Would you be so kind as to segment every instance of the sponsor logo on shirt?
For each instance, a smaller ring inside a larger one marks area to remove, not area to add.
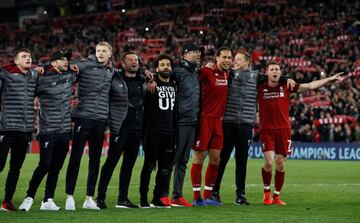
[[[267,89],[263,89],[263,94],[264,92],[263,99],[265,99],[281,98],[285,97],[285,95],[284,88],[282,86],[278,89],[281,91],[277,92],[269,92],[269,90]]]
[[[263,99],[271,99],[278,98],[280,97],[280,93],[278,92],[268,92],[264,93]]]
[[[216,79],[215,84],[215,86],[227,86],[228,84],[226,79]]]

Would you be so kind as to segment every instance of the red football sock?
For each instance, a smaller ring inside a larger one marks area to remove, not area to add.
[[[262,176],[264,187],[264,192],[270,192],[270,187],[272,175],[272,172],[270,171],[265,171],[264,167],[263,169],[262,167]]]
[[[193,189],[194,196],[194,200],[195,200],[201,197],[201,189],[202,171],[202,166],[201,164],[197,164],[193,163],[191,170],[191,177]]]
[[[205,186],[204,195],[204,199],[208,199],[211,195],[213,187],[216,181],[218,172],[218,165],[213,165],[209,164],[207,168],[205,179]]]
[[[275,186],[274,195],[279,195],[281,190],[284,183],[285,171],[284,172],[280,172],[277,170],[276,169],[275,178]]]

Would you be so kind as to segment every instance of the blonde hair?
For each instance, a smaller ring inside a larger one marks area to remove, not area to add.
[[[103,42],[99,42],[96,46],[96,47],[99,46],[105,46],[109,48],[110,50],[111,51],[112,51],[112,47],[108,42],[102,41]]]

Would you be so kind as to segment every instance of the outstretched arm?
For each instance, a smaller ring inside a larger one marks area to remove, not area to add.
[[[299,92],[301,92],[307,90],[311,90],[319,88],[333,82],[337,81],[341,82],[344,78],[340,75],[343,75],[343,72],[341,72],[327,78],[315,81],[309,82],[311,83],[300,84],[298,91]]]

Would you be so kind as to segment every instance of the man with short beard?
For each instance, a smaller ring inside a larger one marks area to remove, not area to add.
[[[37,94],[40,104],[39,127],[40,161],[29,183],[29,187],[27,191],[27,195],[19,209],[25,211],[29,211],[32,205],[37,189],[47,173],[47,177],[44,198],[41,204],[40,210],[45,210],[56,211],[61,209],[53,201],[59,173],[62,167],[68,151],[71,128],[71,108],[70,104],[72,93],[72,87],[76,79],[76,75],[68,70],[68,60],[71,56],[61,51],[57,51],[50,56],[51,65],[44,74],[39,77],[37,88]]]
[[[177,85],[177,106],[176,135],[176,148],[174,152],[173,167],[174,165],[173,182],[173,188],[171,204],[174,206],[182,206],[189,207],[193,206],[183,197],[183,185],[191,149],[195,141],[196,130],[198,121],[199,109],[200,104],[199,99],[200,91],[198,78],[201,55],[203,48],[198,46],[193,43],[183,45],[182,50],[182,58],[175,62],[172,75]]]
[[[143,69],[139,69],[139,61],[137,53],[133,51],[128,51],[123,54],[121,58],[123,68],[121,71],[120,76],[125,82],[128,92],[128,110],[126,116],[121,125],[119,132],[111,132],[110,138],[110,142],[107,159],[101,169],[101,174],[98,189],[98,193],[97,202],[100,208],[106,208],[105,201],[107,188],[113,173],[122,153],[124,152],[123,160],[120,172],[119,193],[118,201],[115,208],[137,208],[138,206],[132,203],[128,198],[128,191],[132,173],[138,154],[140,144],[143,122],[143,103],[146,90],[146,79],[143,73]]]
[[[34,100],[38,75],[31,67],[32,59],[30,49],[23,48],[16,51],[14,55],[14,63],[3,66],[0,70],[1,107],[0,116],[0,173],[4,169],[9,150],[11,147],[11,153],[10,168],[7,176],[5,188],[5,198],[1,206],[1,210],[8,211],[15,211],[17,210],[12,201],[13,195],[15,192],[21,168],[25,158],[31,139],[32,133],[34,130]]]
[[[171,206],[168,196],[169,190],[169,185],[174,147],[175,107],[176,87],[176,83],[170,80],[170,75],[172,71],[172,59],[169,55],[161,54],[155,59],[154,64],[158,75],[155,80],[157,85],[155,93],[146,93],[144,109],[144,124],[145,128],[144,147],[145,158],[143,167],[141,172],[140,187],[140,208],[149,208],[150,206],[147,196],[149,188],[149,184],[152,172],[158,165],[152,203],[155,207],[170,208]]]
[[[115,71],[114,67],[111,62],[110,58],[112,54],[112,48],[110,44],[106,42],[101,42],[96,45],[96,51],[95,55],[91,55],[87,58],[75,62],[79,70],[78,79],[78,92],[79,103],[73,115],[75,122],[73,133],[73,140],[71,153],[66,176],[66,192],[67,196],[65,210],[75,210],[74,192],[79,171],[81,159],[86,142],[89,142],[89,160],[86,198],[83,204],[83,208],[88,209],[93,209],[98,210],[96,203],[93,199],[96,183],[98,178],[99,168],[105,129],[108,118],[109,108],[109,92],[112,78]]]
[[[193,205],[196,206],[212,205],[217,206],[222,205],[222,203],[212,198],[211,193],[217,177],[219,161],[220,161],[220,153],[223,147],[223,139],[222,118],[225,111],[227,95],[227,90],[228,71],[231,65],[232,55],[231,50],[226,47],[220,47],[215,54],[215,68],[204,67],[200,70],[199,79],[201,87],[201,98],[199,128],[198,138],[196,144],[193,148],[194,152],[194,158],[191,173],[191,177],[194,195]],[[209,154],[209,161],[206,173],[205,180],[204,200],[202,199],[201,194],[202,166],[207,154]]]

